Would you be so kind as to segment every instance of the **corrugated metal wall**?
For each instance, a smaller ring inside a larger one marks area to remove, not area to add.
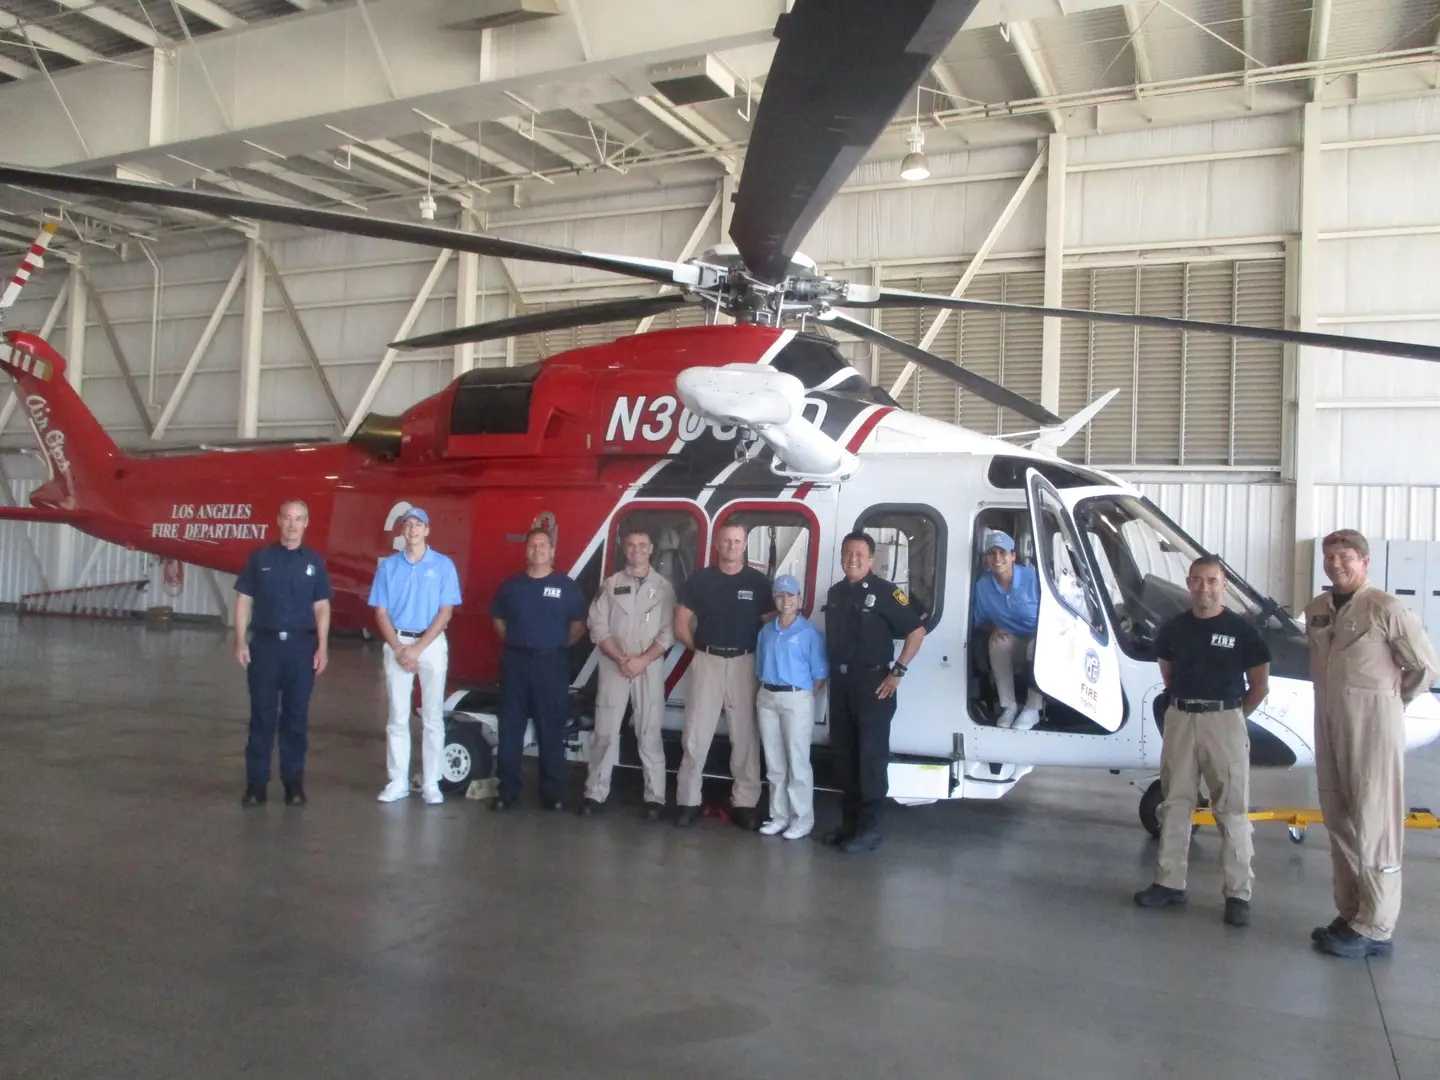
[[[1370,539],[1430,541],[1440,540],[1440,488],[1402,485],[1318,485],[1316,492],[1313,531],[1318,538],[1340,528],[1357,528]]]

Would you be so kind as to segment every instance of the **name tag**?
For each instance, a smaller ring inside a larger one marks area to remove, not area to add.
[[[561,588],[556,586],[547,586],[543,588],[543,595],[547,598],[561,598],[562,594]]]
[[[616,586],[613,590],[613,595],[624,595],[632,593],[632,586],[628,585]]]
[[[737,599],[745,601],[753,601],[754,597],[753,590],[743,589],[737,591]]]
[[[1235,636],[1219,634],[1212,634],[1212,638],[1211,642],[1212,646],[1230,649],[1234,648],[1235,642]]]
[[[1308,625],[1321,628],[1330,626],[1332,619],[1330,615],[1318,615],[1308,619]]]

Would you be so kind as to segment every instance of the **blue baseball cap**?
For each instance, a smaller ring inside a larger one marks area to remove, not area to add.
[[[428,526],[430,522],[426,511],[417,507],[412,507],[402,516],[401,520],[402,524],[406,519],[413,518],[418,520]]]
[[[801,588],[799,582],[793,575],[784,574],[775,579],[772,591],[775,594],[801,595]]]
[[[1006,533],[999,530],[989,530],[984,534],[983,545],[983,550],[987,551],[998,548],[1008,552],[1015,552],[1015,541]]]

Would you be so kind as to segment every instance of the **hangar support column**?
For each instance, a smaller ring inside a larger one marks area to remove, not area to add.
[[[1324,351],[1298,346],[1292,350],[1294,369],[1293,383],[1294,397],[1291,475],[1294,485],[1294,556],[1292,601],[1297,612],[1311,596],[1314,553],[1314,452],[1316,365],[1327,361]],[[1319,329],[1320,251],[1322,104],[1315,101],[1302,106],[1302,151],[1300,175],[1300,230],[1298,246],[1297,330],[1312,331]]]
[[[1066,220],[1067,136],[1058,132],[1048,136],[1048,152],[1043,300],[1046,307],[1061,307],[1063,298],[1063,264]],[[1059,414],[1059,400],[1062,321],[1056,318],[1045,318],[1042,323],[1041,386],[1041,405],[1052,413]]]

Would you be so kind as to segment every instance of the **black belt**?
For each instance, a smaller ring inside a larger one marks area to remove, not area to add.
[[[834,670],[840,675],[851,674],[872,673],[889,669],[891,665],[887,664],[872,665],[849,663],[836,664]]]
[[[793,692],[803,692],[805,688],[796,686],[766,683],[762,682],[761,686],[765,690],[776,693]]]
[[[1239,710],[1244,702],[1240,699],[1213,700],[1176,698],[1172,700],[1171,706],[1179,711],[1189,713],[1203,713]]]
[[[257,629],[252,631],[253,636],[271,638],[285,641],[293,637],[307,636],[314,637],[317,633],[315,629],[282,631]]]
[[[397,636],[404,637],[418,638],[423,637],[425,631],[415,631],[401,630],[397,629],[395,632]]]
[[[721,658],[732,658],[752,654],[754,649],[750,648],[706,646],[700,648],[699,651]]]

